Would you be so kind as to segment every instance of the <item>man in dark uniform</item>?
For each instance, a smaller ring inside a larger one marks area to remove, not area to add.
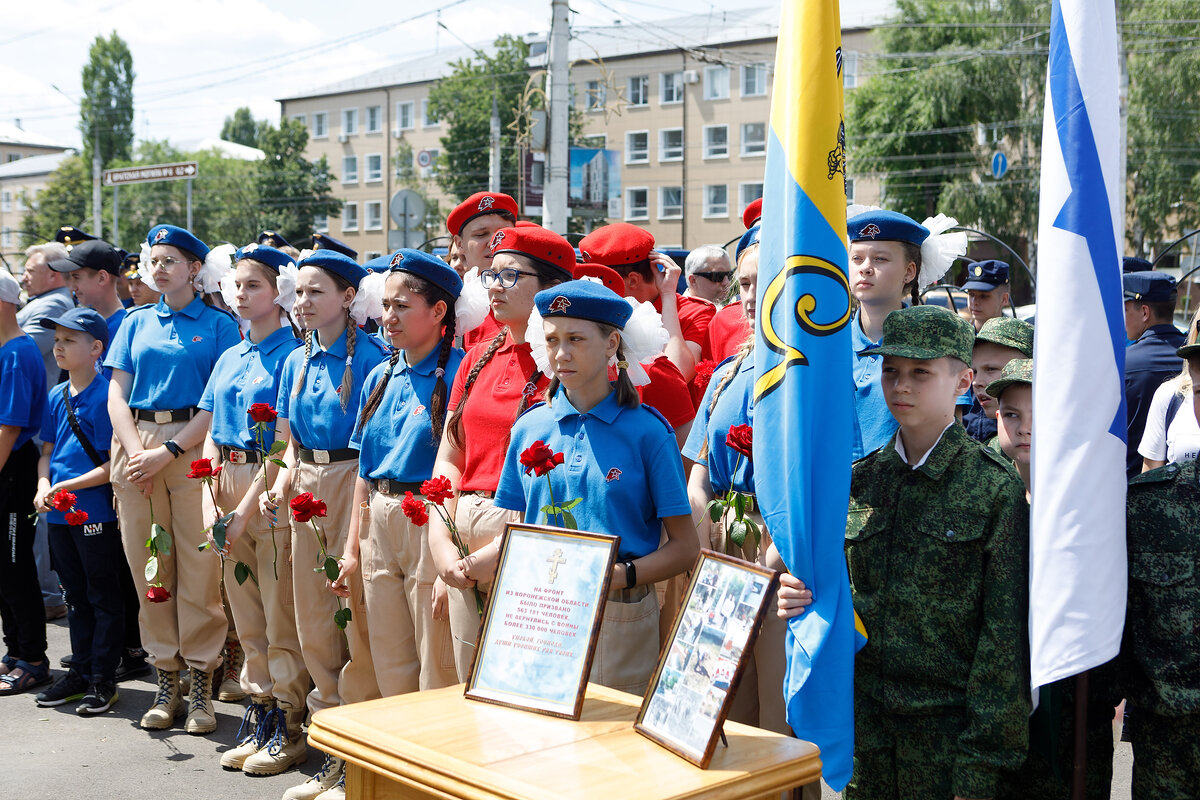
[[[983,260],[970,264],[968,268],[968,278],[962,287],[968,294],[968,311],[975,330],[979,331],[987,320],[1002,316],[1005,306],[1009,301],[1009,263],[997,260]]]
[[[1182,363],[1175,351],[1184,344],[1185,335],[1172,324],[1177,295],[1175,279],[1161,272],[1143,271],[1123,274],[1125,328],[1127,338],[1133,342],[1126,350],[1125,383],[1127,410],[1127,476],[1132,478],[1141,472],[1143,458],[1138,451],[1152,398],[1157,388],[1165,381],[1180,373]]]

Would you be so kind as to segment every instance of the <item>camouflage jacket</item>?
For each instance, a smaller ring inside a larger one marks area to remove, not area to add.
[[[1028,510],[1023,483],[1006,460],[971,440],[959,424],[948,427],[924,464],[915,470],[903,461],[891,443],[854,464],[845,545],[854,605],[870,638],[856,658],[855,690],[891,715],[903,716],[912,724],[939,724],[958,735],[953,784],[956,794],[967,797],[992,797],[1001,771],[1019,768],[1026,755],[1030,707],[1027,643]]]
[[[1200,603],[1200,466],[1194,460],[1183,464],[1170,464],[1135,477],[1129,484],[1127,507],[1127,542],[1129,565],[1128,603],[1121,657],[1122,685],[1129,700],[1139,709],[1165,716],[1200,714]]]

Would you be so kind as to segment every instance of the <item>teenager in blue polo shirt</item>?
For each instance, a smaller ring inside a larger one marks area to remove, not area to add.
[[[0,660],[0,695],[19,693],[49,682],[49,671],[45,656],[46,644],[45,613],[33,553],[35,526],[31,514],[36,488],[38,452],[32,440],[40,428],[46,401],[46,374],[41,352],[33,339],[23,332],[15,316],[20,299],[20,285],[7,270],[0,270],[0,516],[0,522],[7,533],[0,559],[0,607],[5,653]]]
[[[38,465],[39,487],[35,507],[47,513],[50,550],[68,601],[72,659],[69,671],[36,698],[39,706],[52,707],[79,700],[76,712],[86,716],[105,712],[117,700],[116,673],[124,648],[126,607],[122,574],[127,571],[109,478],[109,450],[113,435],[107,407],[109,381],[95,370],[109,340],[105,319],[92,308],[75,308],[58,317],[41,320],[44,326],[55,330],[54,354],[57,366],[68,373],[69,379],[50,390],[48,411],[42,426],[43,453]],[[87,514],[80,520],[54,506],[54,498],[60,491],[75,494],[74,506],[64,511]],[[86,241],[78,250],[92,244]]]
[[[556,486],[552,498],[560,504],[579,497],[581,501],[572,511],[579,529],[621,536],[620,547],[591,676],[592,681],[635,694],[643,693],[655,666],[659,651],[658,599],[653,585],[685,571],[694,564],[699,548],[691,520],[681,459],[672,428],[661,415],[641,403],[627,373],[620,332],[633,311],[627,302],[602,285],[581,279],[537,293],[535,303],[543,318],[548,353],[555,378],[546,391],[547,402],[530,409],[515,423],[495,499],[496,506],[522,512],[526,521],[555,524],[562,520],[547,520],[540,509],[552,502],[546,477],[524,472],[520,456],[538,440],[565,458],[561,465],[546,474]],[[475,580],[490,579],[498,556],[496,543],[467,558],[464,571]],[[615,383],[608,380],[608,365],[615,356],[619,372]],[[665,527],[667,540],[660,548],[660,537]]]
[[[227,627],[219,590],[219,561],[213,553],[197,551],[204,540],[200,481],[187,477],[191,461],[201,457],[201,447],[211,416],[197,407],[218,356],[241,340],[237,325],[229,313],[207,305],[195,287],[200,271],[216,268],[208,247],[186,229],[160,224],[149,231],[150,272],[162,295],[156,304],[130,310],[110,347],[104,364],[112,369],[108,406],[114,431],[111,474],[127,559],[140,595],[142,643],[157,671],[158,689],[151,707],[140,720],[144,729],[166,729],[186,709],[186,731],[195,734],[211,733],[217,727],[210,696],[212,671],[218,666]],[[170,553],[159,551],[157,581],[148,582],[145,576],[152,517],[172,535]],[[180,669],[190,671],[191,691],[185,702],[180,689]],[[147,596],[150,583],[160,584],[164,591]]]
[[[309,679],[300,652],[294,610],[290,531],[286,524],[273,531],[257,502],[266,485],[260,447],[269,452],[277,437],[274,422],[267,422],[261,441],[256,439],[256,423],[250,412],[255,403],[275,406],[286,356],[302,344],[281,316],[281,309],[292,309],[296,268],[292,257],[268,245],[248,244],[235,254],[235,269],[225,280],[231,286],[226,300],[248,328],[246,338],[219,357],[198,406],[212,414],[212,424],[203,453],[222,469],[215,491],[217,509],[208,508],[212,501],[205,494],[206,522],[233,511],[226,530],[225,591],[245,660],[239,678],[242,691],[252,698],[243,721],[250,734],[220,757],[222,766],[255,775],[278,774],[308,755],[300,734]],[[237,561],[248,564],[257,580],[236,581],[232,572]],[[276,466],[266,463],[267,480],[275,478]]]
[[[455,303],[463,284],[457,274],[438,257],[404,248],[391,256],[384,290],[382,328],[393,349],[389,360],[373,369],[362,389],[362,413],[351,444],[361,448],[354,500],[364,513],[352,518],[340,576],[334,588],[341,596],[348,596],[347,576],[360,573],[369,622],[368,636],[377,684],[383,696],[442,687],[457,683],[446,604],[446,588],[438,579],[429,548],[427,526],[414,526],[400,508],[407,491],[419,496],[422,481],[432,478],[434,461],[445,425],[449,390],[464,354],[452,345],[456,334]],[[441,611],[436,619],[432,606],[437,595]]]
[[[267,514],[279,514],[280,507],[291,525],[295,612],[302,657],[315,686],[306,699],[311,711],[378,696],[367,648],[361,639],[361,586],[352,581],[352,618],[344,633],[333,624],[339,601],[329,590],[325,574],[312,571],[323,560],[312,525],[295,521],[288,512],[288,499],[307,492],[327,504],[327,516],[317,520],[325,535],[325,553],[334,557],[343,552],[350,521],[356,510],[353,500],[359,453],[350,440],[359,415],[360,393],[368,374],[387,355],[377,339],[356,327],[366,321],[367,295],[358,290],[369,272],[348,256],[333,249],[321,249],[299,262],[294,317],[304,332],[304,346],[289,353],[281,373],[277,398],[277,437],[290,440],[283,459],[289,468],[281,470],[261,504]],[[287,800],[309,800],[339,784],[345,763],[329,755],[317,775],[286,793]],[[338,677],[351,656],[354,664],[341,682]]]

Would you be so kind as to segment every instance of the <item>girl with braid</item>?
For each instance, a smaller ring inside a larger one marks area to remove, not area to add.
[[[576,256],[573,247],[561,236],[541,227],[504,228],[495,233],[490,251],[492,265],[481,273],[482,284],[488,289],[493,316],[505,327],[489,342],[481,342],[468,352],[455,378],[448,406],[450,413],[432,474],[448,476],[456,492],[445,504],[468,549],[474,550],[493,541],[515,515],[494,507],[493,500],[507,448],[510,429],[521,412],[540,399],[549,379],[538,370],[525,336],[536,292],[571,279]],[[472,667],[480,619],[472,589],[477,584],[462,571],[459,554],[444,523],[435,515],[430,517],[429,547],[439,576],[448,587],[448,603],[458,681],[465,681]]]
[[[294,316],[304,334],[304,346],[289,353],[281,373],[277,401],[277,438],[289,440],[277,478],[260,500],[262,510],[280,526],[279,509],[288,520],[288,499],[308,492],[327,505],[326,517],[321,520],[325,554],[344,553],[346,533],[356,510],[352,500],[360,453],[350,442],[359,414],[360,392],[368,374],[386,355],[380,342],[357,327],[369,317],[368,271],[340,251],[321,249],[298,262]],[[362,639],[361,587],[352,581],[351,619],[344,633],[333,622],[340,602],[329,590],[324,572],[313,572],[322,562],[321,548],[311,524],[290,521],[296,623],[302,657],[315,686],[306,699],[309,712],[378,696],[368,651]],[[323,800],[338,798],[344,770],[343,760],[329,756],[316,775],[285,793],[284,800],[311,800],[332,789]],[[349,657],[353,658],[354,669],[343,671]]]
[[[384,696],[443,687],[457,683],[448,619],[445,613],[446,589],[439,581],[441,618],[433,617],[436,577],[425,526],[414,525],[401,510],[407,492],[419,496],[422,482],[432,477],[436,453],[444,430],[449,389],[465,354],[452,346],[456,332],[455,302],[464,284],[453,269],[436,257],[413,249],[399,249],[392,257],[384,286],[382,328],[392,347],[391,359],[372,370],[362,388],[362,412],[350,444],[360,448],[358,476],[354,485],[354,500],[361,513],[352,517],[338,579],[333,584],[333,592],[348,597],[347,578],[360,573],[368,622],[367,637],[377,685]]]

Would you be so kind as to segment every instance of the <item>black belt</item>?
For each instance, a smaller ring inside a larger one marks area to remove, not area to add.
[[[373,489],[380,493],[391,496],[402,496],[407,492],[411,492],[415,495],[420,493],[421,482],[402,482],[390,479],[382,478],[384,479],[372,479],[370,482]]]
[[[493,499],[495,495],[495,491],[481,490],[461,490],[459,495],[475,495],[487,499]]]
[[[256,450],[243,450],[222,445],[220,449],[222,461],[234,464],[261,463],[262,458],[261,453]]]
[[[322,465],[358,459],[359,451],[352,448],[345,448],[330,450],[315,450],[299,447],[298,452],[299,460],[306,463]]]
[[[195,407],[171,410],[158,410],[132,409],[135,420],[153,422],[157,424],[166,424],[171,422],[188,421],[198,413],[199,409]]]

